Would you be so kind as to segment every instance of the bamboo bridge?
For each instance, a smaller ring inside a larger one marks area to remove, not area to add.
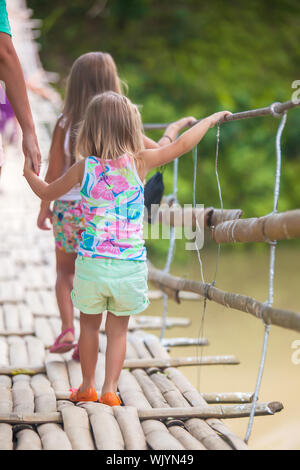
[[[111,408],[99,403],[73,403],[68,400],[70,387],[79,387],[81,380],[80,364],[71,358],[72,351],[62,355],[50,354],[48,349],[60,332],[60,319],[55,297],[55,259],[52,232],[39,231],[35,225],[39,202],[29,189],[22,175],[22,159],[20,145],[7,148],[7,161],[1,182],[0,207],[0,442],[0,450],[207,450],[248,450],[243,439],[235,435],[225,423],[225,419],[251,416],[254,393],[229,392],[201,393],[189,383],[178,367],[190,365],[207,366],[221,365],[238,366],[239,360],[232,355],[171,358],[167,349],[179,344],[208,344],[204,337],[197,340],[177,338],[162,341],[150,332],[162,327],[162,318],[145,315],[130,318],[126,358],[117,389],[125,406]],[[49,77],[41,65],[35,40],[39,23],[33,20],[24,0],[10,0],[8,7],[14,41],[29,87],[29,95],[42,154],[47,157],[53,127],[56,122],[60,100],[48,84]],[[211,284],[176,277],[149,264],[149,279],[158,290],[149,292],[153,300],[166,294],[176,300],[185,302],[204,298],[255,316],[265,322],[300,331],[300,314],[277,309],[249,297],[223,291]],[[193,209],[194,222],[202,215],[216,243],[278,240],[300,236],[300,210],[254,219],[241,219],[241,210],[228,210],[207,208],[204,215]],[[96,374],[96,387],[100,391],[104,378],[104,366],[106,341],[103,322],[101,327],[99,359]],[[265,403],[256,403],[255,416],[271,415],[282,410],[283,406],[280,402],[272,401]],[[166,328],[189,325],[189,318],[166,318]],[[75,310],[75,337],[79,337],[79,312]]]

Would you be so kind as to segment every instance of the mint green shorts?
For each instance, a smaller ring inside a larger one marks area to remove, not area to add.
[[[132,315],[137,314],[145,310],[149,306],[147,281],[148,273],[146,261],[125,260],[121,260],[109,258],[91,258],[78,255],[75,264],[75,272],[72,296],[72,300],[75,307],[85,314],[99,314],[106,310],[118,316]]]

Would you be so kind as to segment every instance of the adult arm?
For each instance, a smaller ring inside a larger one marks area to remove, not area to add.
[[[197,144],[198,144],[210,128],[220,121],[227,115],[232,114],[228,111],[221,111],[223,112],[218,112],[201,120],[190,129],[185,132],[174,142],[166,146],[155,149],[143,150],[138,156],[141,160],[141,164],[139,165],[140,171],[140,176],[142,179],[146,176],[147,172],[154,168],[164,165],[183,155],[188,152]]]
[[[28,98],[23,74],[20,63],[10,36],[6,33],[0,32],[0,78],[5,84],[5,91],[15,113],[17,119],[21,127],[23,135],[23,150],[25,157],[29,157],[32,161],[37,174],[39,171],[41,160],[41,156],[38,144]]]
[[[178,133],[185,128],[190,126],[196,122],[196,119],[193,117],[185,117],[170,124],[165,130],[164,134],[158,142],[153,141],[153,140],[146,136],[144,136],[144,144],[146,149],[153,149],[157,148],[162,147],[169,144],[174,141],[177,137]]]

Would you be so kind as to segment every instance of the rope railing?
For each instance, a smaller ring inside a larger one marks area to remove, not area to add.
[[[300,313],[282,310],[273,308],[275,255],[277,240],[291,238],[296,238],[300,236],[299,210],[291,211],[281,214],[277,212],[280,187],[281,169],[281,137],[286,122],[288,110],[300,105],[300,100],[282,103],[276,102],[267,107],[231,114],[218,123],[217,134],[216,159],[216,173],[221,209],[221,219],[223,219],[223,202],[218,171],[218,162],[220,135],[220,124],[241,119],[270,115],[277,118],[282,117],[276,135],[276,166],[273,201],[273,211],[266,216],[261,218],[241,220],[237,217],[233,220],[222,222],[216,225],[210,225],[213,238],[218,245],[216,272],[220,255],[220,243],[242,241],[263,241],[270,245],[269,281],[268,300],[263,303],[253,298],[234,293],[227,293],[215,287],[215,278],[210,284],[204,281],[202,263],[198,247],[197,252],[201,270],[201,282],[175,277],[164,271],[157,270],[149,262],[149,280],[155,283],[164,293],[164,299],[168,294],[166,290],[175,292],[172,298],[179,299],[179,290],[188,290],[202,295],[204,299],[204,306],[201,323],[203,328],[207,299],[212,300],[222,305],[249,313],[260,319],[264,325],[265,333],[259,368],[249,420],[244,442],[248,443],[256,413],[258,396],[262,380],[267,351],[270,327],[273,324],[300,332]],[[193,210],[197,209],[195,201],[197,161],[193,151],[194,169],[193,202]],[[164,129],[168,125],[160,124],[146,124],[143,129]],[[195,224],[198,229],[197,216],[195,212]]]
[[[275,117],[280,117],[282,113],[286,111],[295,107],[300,106],[300,100],[291,101],[291,100],[286,102],[276,102],[266,107],[240,112],[234,113],[224,118],[223,123],[237,120],[249,118],[258,117],[269,115]],[[144,124],[144,130],[158,130],[167,128],[171,123],[164,124],[162,123],[153,123],[149,124]]]

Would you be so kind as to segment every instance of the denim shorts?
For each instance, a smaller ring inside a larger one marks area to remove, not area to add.
[[[125,260],[121,260],[109,258],[91,258],[78,255],[75,264],[75,272],[72,299],[74,306],[79,309],[82,313],[89,314],[99,314],[106,310],[111,312],[117,316],[123,316],[137,314],[145,310],[149,306],[148,293],[148,287],[147,283],[148,273],[146,261]]]

